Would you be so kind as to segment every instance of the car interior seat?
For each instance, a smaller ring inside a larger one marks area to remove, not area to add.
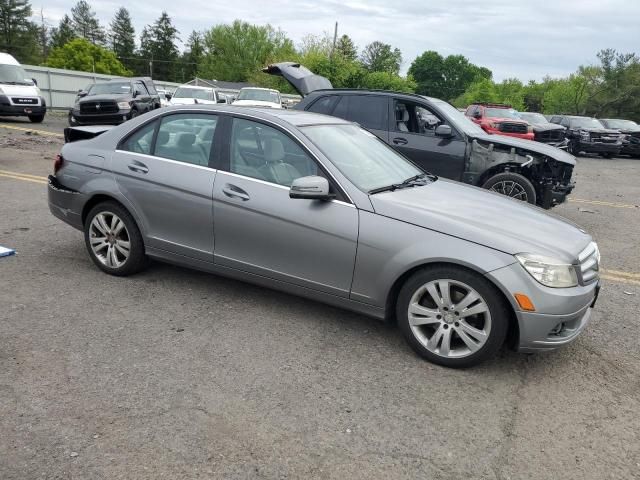
[[[409,132],[408,124],[409,120],[409,112],[404,104],[400,104],[402,103],[396,105],[395,111],[396,119],[397,130],[403,132]]]
[[[281,140],[277,138],[266,138],[263,142],[263,151],[265,162],[259,169],[260,173],[268,180],[281,185],[290,186],[293,180],[302,176],[298,170],[292,165],[284,161],[286,156],[283,144]]]

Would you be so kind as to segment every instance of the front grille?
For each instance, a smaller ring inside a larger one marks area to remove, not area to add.
[[[527,133],[528,129],[528,125],[523,123],[509,122],[503,122],[498,124],[499,131],[507,133]]]
[[[560,142],[565,139],[565,131],[562,129],[557,129],[553,130],[548,130],[540,132],[535,132],[535,140],[543,143]]]
[[[605,143],[609,143],[614,144],[618,142],[620,138],[619,134],[611,133],[612,134],[607,133],[603,133],[591,132],[590,135],[591,141]]]
[[[640,143],[640,131],[636,132],[632,132],[629,136],[629,141],[632,143]]]
[[[108,101],[89,101],[80,103],[80,113],[85,114],[104,114],[117,113],[119,110],[116,102]]]
[[[36,98],[13,97],[12,97],[12,102],[16,105],[37,105],[38,103],[38,99]]]
[[[599,277],[599,270],[600,254],[596,242],[592,242],[579,254],[578,259],[579,263],[578,270],[582,284],[587,284],[596,281]]]

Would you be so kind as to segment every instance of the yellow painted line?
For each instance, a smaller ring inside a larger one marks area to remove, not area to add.
[[[640,286],[640,280],[636,280],[624,277],[621,277],[604,274],[601,274],[599,278],[603,279],[616,282],[623,283]]]
[[[32,178],[22,176],[12,175],[1,173],[0,172],[0,177],[8,178],[12,179],[25,181],[42,184],[47,184],[48,182],[49,181]]]
[[[47,181],[47,177],[33,175],[20,172],[16,172],[10,171],[0,170],[0,174],[4,174],[13,176],[17,176],[30,178],[38,180],[42,180]]]
[[[49,131],[39,130],[31,128],[19,127],[11,125],[4,124],[0,124],[0,128],[2,128],[20,131],[29,132],[34,132],[41,135],[55,136],[58,137],[64,137],[64,135],[60,133],[50,132]]]
[[[617,208],[623,208],[640,209],[640,205],[626,204],[594,200],[581,199],[577,198],[570,198],[568,202],[576,203],[580,203],[593,205],[600,206],[605,206]]]
[[[612,276],[625,277],[633,279],[637,279],[640,280],[640,273],[630,273],[622,271],[612,270],[608,270],[602,269],[601,272],[608,275]]]

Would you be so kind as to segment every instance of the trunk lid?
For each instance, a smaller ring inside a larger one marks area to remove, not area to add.
[[[287,80],[299,94],[303,97],[314,91],[324,89],[333,89],[331,82],[327,78],[315,74],[299,63],[289,62],[282,62],[269,65],[263,69],[264,73],[281,76]]]

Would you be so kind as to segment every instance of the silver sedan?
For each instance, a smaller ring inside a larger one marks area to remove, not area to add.
[[[450,367],[472,366],[492,356],[508,339],[515,348],[527,352],[553,349],[574,341],[589,321],[599,287],[599,252],[592,238],[580,228],[528,204],[427,174],[368,132],[341,119],[297,111],[274,111],[224,106],[192,106],[157,110],[117,127],[70,128],[66,133],[68,141],[57,160],[49,184],[49,207],[54,215],[83,232],[90,257],[99,268],[112,275],[131,275],[143,269],[148,257],[220,274],[314,299],[381,319],[394,319],[413,349],[427,360]]]

